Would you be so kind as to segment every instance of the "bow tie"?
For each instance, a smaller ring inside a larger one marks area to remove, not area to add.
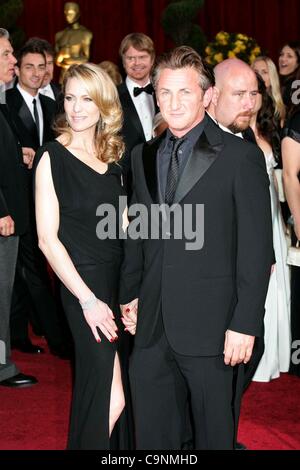
[[[133,92],[134,97],[140,96],[139,95],[143,92],[145,92],[149,94],[152,94],[154,91],[153,87],[151,83],[150,82],[147,86],[143,87],[134,87]]]

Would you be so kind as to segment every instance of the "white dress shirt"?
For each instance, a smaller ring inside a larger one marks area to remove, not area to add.
[[[39,93],[52,99],[55,101],[56,100],[55,97],[53,90],[50,84],[50,83],[44,87],[39,89]]]
[[[35,96],[30,95],[27,91],[20,87],[19,83],[18,82],[17,87],[23,98],[28,108],[29,109],[34,121],[35,121],[34,112],[33,99],[36,99],[37,110],[39,118],[39,127],[40,131],[39,140],[41,146],[43,142],[43,134],[44,128],[43,113],[40,100],[39,97],[39,93]]]
[[[134,98],[133,91],[135,87],[139,87],[141,86],[132,80],[127,76],[126,79],[126,84],[142,125],[145,137],[147,141],[152,139],[153,119],[155,112],[155,108],[154,103],[153,96],[145,92],[139,93],[141,94]],[[143,86],[147,86],[146,85],[151,82],[149,81]]]

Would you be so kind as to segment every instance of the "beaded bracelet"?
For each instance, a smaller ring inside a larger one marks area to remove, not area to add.
[[[93,292],[91,295],[86,301],[82,302],[79,301],[80,304],[83,310],[87,310],[92,308],[96,304],[98,299],[97,298],[94,294]]]

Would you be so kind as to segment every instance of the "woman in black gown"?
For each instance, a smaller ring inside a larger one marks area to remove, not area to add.
[[[300,240],[300,183],[299,179],[300,175],[300,104],[294,104],[289,116],[285,127],[283,130],[282,151],[283,167],[283,175],[286,197],[294,222],[294,230],[292,234],[292,241],[294,246],[297,239]],[[300,266],[291,266],[291,333],[292,337],[291,358],[290,368],[289,372],[300,377],[299,351],[300,329]]]
[[[55,123],[59,136],[56,141],[47,144],[37,153],[35,165],[36,216],[40,247],[52,267],[62,282],[62,299],[75,344],[75,375],[68,449],[110,449],[109,437],[125,405],[120,361],[118,353],[118,313],[117,298],[119,271],[122,254],[121,241],[118,237],[118,227],[122,227],[125,217],[122,211],[118,221],[119,197],[124,195],[121,172],[118,162],[123,152],[123,143],[119,135],[122,113],[116,89],[108,75],[94,64],[73,65],[65,75],[63,88],[65,114]],[[108,238],[101,231],[99,213],[103,204],[115,210],[116,217],[109,228],[117,234]]]

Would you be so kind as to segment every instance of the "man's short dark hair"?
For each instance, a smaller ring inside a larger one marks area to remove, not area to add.
[[[151,80],[153,84],[154,88],[156,88],[159,77],[162,70],[167,68],[173,70],[187,68],[193,68],[199,75],[199,85],[204,92],[211,87],[215,85],[214,73],[212,69],[200,56],[194,49],[188,46],[179,46],[157,58],[151,76]]]
[[[20,67],[24,56],[30,53],[43,55],[46,64],[46,57],[44,51],[40,46],[41,45],[37,44],[28,42],[17,52],[16,56],[17,58],[17,63],[18,67]]]
[[[39,47],[43,50],[44,54],[47,54],[53,57],[54,59],[55,53],[54,48],[51,43],[50,44],[47,40],[37,37],[31,37],[26,43],[26,45],[34,45],[34,47]]]

